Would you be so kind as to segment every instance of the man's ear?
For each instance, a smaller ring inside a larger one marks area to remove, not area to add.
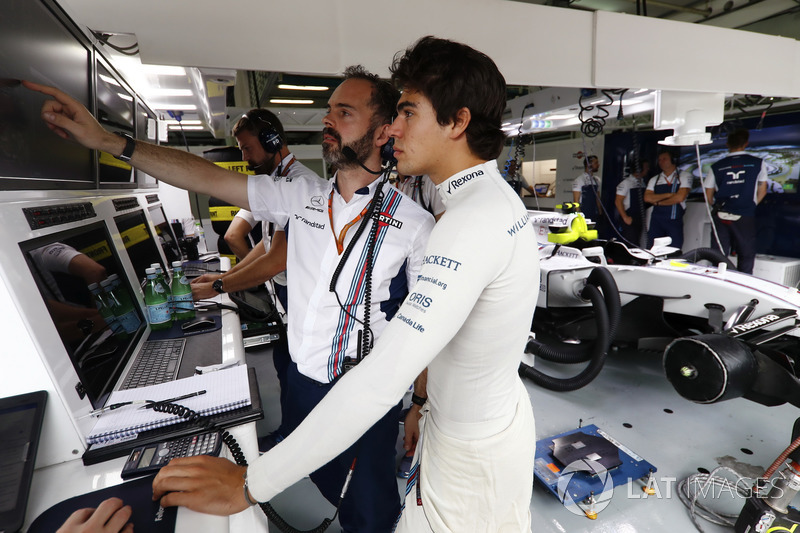
[[[384,124],[376,129],[374,136],[374,140],[375,146],[381,147],[389,141],[390,135],[388,134],[388,130],[391,124]]]
[[[471,120],[471,113],[469,109],[465,107],[463,107],[457,111],[455,118],[450,125],[451,130],[450,137],[454,139],[462,135],[467,128]]]

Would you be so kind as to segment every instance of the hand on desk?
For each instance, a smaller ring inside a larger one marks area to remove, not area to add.
[[[192,296],[194,301],[205,299],[212,298],[218,295],[217,291],[214,290],[212,286],[213,282],[221,277],[221,274],[204,274],[191,281]]]
[[[67,519],[57,533],[133,533],[133,524],[128,523],[132,513],[131,506],[123,506],[122,500],[115,498],[109,498],[101,503],[96,509],[87,508],[76,511]]]
[[[229,515],[243,511],[249,507],[243,492],[245,467],[239,466],[224,458],[201,455],[190,457],[174,459],[158,473],[153,483],[153,500],[160,500],[162,507],[183,506],[195,511],[218,515]]]

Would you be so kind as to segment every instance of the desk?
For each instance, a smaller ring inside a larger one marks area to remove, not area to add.
[[[109,461],[84,467],[81,458],[35,470],[24,529],[28,527],[34,518],[55,504],[68,498],[121,483],[120,472],[126,459],[122,457]],[[175,533],[186,533],[269,532],[266,518],[258,507],[253,507],[230,517],[213,516],[179,508]],[[237,314],[229,310],[222,310],[222,362],[238,360],[245,362],[240,325]],[[258,458],[258,450],[255,421],[230,429],[231,434],[236,438],[249,463]],[[230,301],[224,294],[217,297],[221,303],[230,305]],[[221,456],[232,458],[225,449]]]

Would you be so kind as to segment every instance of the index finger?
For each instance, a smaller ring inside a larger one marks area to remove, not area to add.
[[[40,84],[26,80],[22,80],[22,85],[31,90],[39,92],[52,97],[63,103],[68,103],[73,100],[71,97],[62,91],[54,87]]]

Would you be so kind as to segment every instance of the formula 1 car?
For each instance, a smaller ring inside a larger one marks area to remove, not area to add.
[[[600,373],[610,346],[663,351],[665,375],[681,395],[696,402],[709,403],[742,396],[768,406],[788,402],[800,407],[800,382],[797,378],[800,352],[800,291],[735,271],[726,257],[714,249],[700,249],[686,255],[669,245],[669,238],[657,239],[649,251],[614,240],[599,240],[590,220],[586,220],[574,204],[565,204],[561,212],[529,211],[529,221],[536,231],[540,252],[540,293],[531,331],[536,335],[529,341],[526,351],[546,360],[561,363],[590,363],[573,378],[558,379],[522,362],[519,373],[543,387],[559,391],[575,390],[587,384]]]

